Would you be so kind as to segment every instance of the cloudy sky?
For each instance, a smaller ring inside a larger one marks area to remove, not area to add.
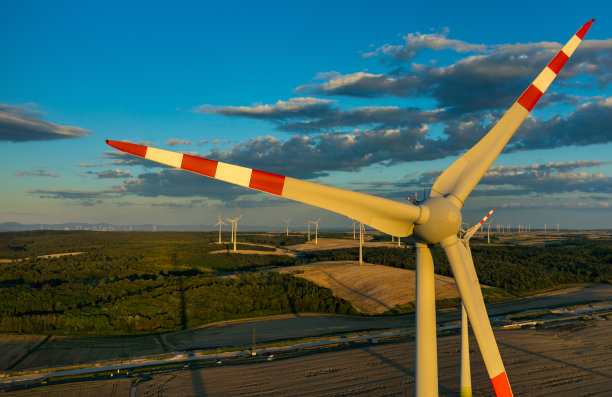
[[[233,2],[228,5],[183,2],[171,5],[154,2],[21,2],[4,3],[0,17],[0,187],[0,222],[47,223],[76,222],[130,224],[214,225],[219,214],[228,217],[244,214],[242,225],[283,229],[282,218],[292,218],[294,228],[304,228],[308,218],[322,217],[321,228],[350,226],[345,217],[126,156],[105,145],[105,139],[127,140],[404,201],[432,184],[439,173],[483,136],[562,46],[587,20],[596,19],[586,38],[466,203],[463,220],[472,224],[496,205],[495,224],[558,224],[563,228],[612,228],[612,7],[605,2],[540,4],[534,1],[506,3],[472,2],[468,9],[459,3],[367,2]]]

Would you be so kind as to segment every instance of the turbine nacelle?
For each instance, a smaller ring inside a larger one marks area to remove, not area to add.
[[[448,236],[456,235],[461,226],[462,218],[460,210],[452,199],[438,196],[429,198],[419,205],[422,214],[414,228],[413,235],[417,241],[428,244],[434,244],[438,243]]]

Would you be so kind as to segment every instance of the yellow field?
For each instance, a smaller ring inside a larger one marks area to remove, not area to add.
[[[336,262],[325,262],[284,268],[279,271],[284,273],[302,271],[298,276],[304,278],[317,284],[331,289],[335,295],[351,302],[356,309],[365,314],[380,314],[399,304],[403,304],[415,301],[415,271],[365,263],[361,266],[355,261],[340,261]],[[459,294],[454,279],[446,276],[435,275],[436,299],[457,298]]]

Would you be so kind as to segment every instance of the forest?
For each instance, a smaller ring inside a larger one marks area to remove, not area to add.
[[[479,238],[474,238],[475,244],[470,245],[476,270],[481,284],[502,289],[514,294],[527,293],[552,288],[559,285],[577,283],[612,283],[612,241],[603,239],[574,238],[542,247],[525,245],[489,245],[478,242]],[[369,247],[363,251],[364,262],[415,270],[415,257],[413,249],[394,249],[382,247]],[[327,251],[316,251],[308,252],[305,257],[308,262],[343,260],[354,260],[358,255],[358,248]],[[450,266],[443,251],[439,246],[435,246],[432,251],[435,273],[452,277]]]
[[[274,272],[258,272],[264,269],[329,260],[356,260],[358,249],[311,251],[297,258],[285,255],[230,254],[231,244],[217,244],[218,233],[176,232],[131,232],[37,231],[0,233],[0,332],[108,335],[125,335],[172,331],[217,321],[274,314],[308,312],[344,314],[358,314],[350,303],[334,296],[330,290],[300,278]],[[492,247],[475,243],[472,250],[480,282],[493,287],[485,297],[505,298],[565,284],[581,282],[603,283],[612,280],[612,244],[611,240],[570,239],[543,247],[504,245]],[[246,233],[239,236],[238,248],[263,251],[305,242],[305,236],[259,233]],[[414,250],[391,247],[364,249],[365,262],[410,269],[414,269]],[[434,249],[435,272],[452,276],[442,250]],[[81,253],[44,259],[38,256],[70,252]],[[225,242],[230,236],[227,232],[223,237]]]

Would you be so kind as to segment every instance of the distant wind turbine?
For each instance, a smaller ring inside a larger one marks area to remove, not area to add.
[[[318,233],[319,223],[321,219],[320,218],[316,221],[312,222],[315,226],[315,245],[318,245]]]
[[[289,225],[292,219],[290,218],[288,219],[283,219],[284,223],[286,223],[286,236],[289,236]]]
[[[360,221],[359,226],[359,265],[363,265],[363,251],[364,237],[365,229],[364,225]]]
[[[228,219],[225,220],[228,220],[232,225],[232,236],[233,248],[233,252],[236,252],[236,242],[237,226],[237,222],[241,219],[243,215],[240,215],[240,216],[233,219],[226,218]]]
[[[219,226],[219,235],[218,244],[222,244],[222,238],[221,240],[222,234],[222,225],[228,225],[221,220],[221,216],[219,213],[218,222],[213,226]]]

